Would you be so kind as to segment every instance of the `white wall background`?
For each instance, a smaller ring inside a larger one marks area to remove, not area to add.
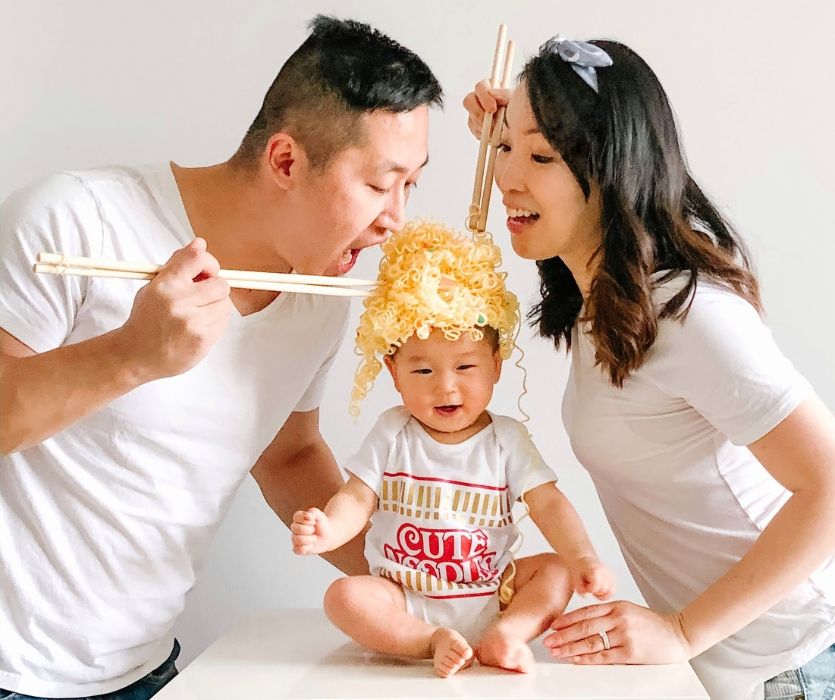
[[[782,347],[831,407],[835,407],[833,300],[835,161],[832,34],[835,12],[830,1],[711,0],[698,3],[604,0],[592,2],[383,2],[147,0],[140,2],[0,0],[0,196],[48,171],[106,164],[173,160],[185,166],[219,162],[232,154],[280,65],[306,35],[305,22],[319,11],[368,21],[418,52],[434,69],[446,91],[447,109],[432,116],[431,162],[410,205],[410,213],[462,224],[469,200],[477,144],[466,131],[461,99],[489,69],[498,22],[507,22],[521,58],[531,55],[546,38],[557,32],[576,38],[614,38],[631,45],[657,70],[678,115],[689,162],[697,178],[743,232],[752,247],[763,284],[769,323]],[[294,558],[285,529],[265,506],[253,481],[248,478],[218,535],[178,629],[187,662],[237,619],[265,608],[317,606],[336,571],[320,560]],[[559,419],[559,407],[568,361],[527,331],[522,336],[530,382],[524,405],[532,416],[530,428],[545,456],[562,474],[562,487],[576,503],[602,556],[617,572],[620,596],[639,601],[587,477],[573,459]],[[356,425],[345,414],[355,357],[347,344],[337,362],[322,411],[323,432],[340,460],[356,448],[378,412],[396,401],[388,382],[381,379]],[[536,297],[534,266],[515,258],[509,247],[505,262],[510,284],[527,306]],[[494,410],[515,415],[521,375],[508,365],[493,404]],[[362,258],[354,274],[363,277],[376,273],[377,252]],[[504,239],[503,210],[494,205],[489,228]],[[529,529],[525,551],[538,550],[540,541]]]

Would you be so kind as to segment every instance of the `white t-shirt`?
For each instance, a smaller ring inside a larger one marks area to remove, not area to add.
[[[608,520],[639,588],[650,606],[661,611],[680,610],[703,592],[745,554],[790,495],[745,448],[786,418],[812,390],[779,350],[756,310],[739,296],[701,279],[686,322],[660,320],[657,338],[640,369],[619,390],[610,384],[607,373],[594,363],[594,346],[582,328],[572,333],[572,365],[563,404],[563,420],[577,458],[591,474]],[[817,573],[745,628],[691,661],[713,700],[744,700],[762,697],[762,683],[780,672],[801,665],[835,641],[835,563],[831,558]],[[685,277],[680,275],[657,290],[656,303],[665,302],[684,285]]]
[[[388,577],[408,589],[431,598],[451,599],[494,595],[504,568],[511,562],[519,534],[511,512],[512,505],[529,490],[557,479],[552,470],[546,465],[522,424],[509,417],[491,414],[491,424],[459,444],[442,444],[433,439],[403,406],[384,411],[358,451],[344,467],[377,493],[379,500],[366,541],[365,553],[372,574]]]
[[[172,628],[210,540],[245,476],[292,411],[309,411],[319,406],[326,373],[342,338],[347,321],[348,303],[335,298],[285,294],[260,311],[244,317],[234,312],[226,333],[199,364],[185,374],[144,384],[38,445],[0,459],[0,549],[3,571],[0,583],[0,687],[32,695],[84,696],[116,691],[141,677],[165,660],[173,645]],[[88,339],[124,324],[141,281],[35,275],[31,268],[38,251],[161,263],[194,238],[169,165],[146,169],[116,168],[55,175],[12,195],[0,209],[0,326],[39,353]]]

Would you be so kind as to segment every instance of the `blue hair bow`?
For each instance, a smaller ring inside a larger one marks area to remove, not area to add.
[[[612,59],[605,51],[597,46],[587,42],[569,40],[558,34],[544,43],[540,48],[540,52],[549,52],[557,54],[562,60],[570,65],[589,87],[598,93],[598,82],[596,68],[612,66]]]

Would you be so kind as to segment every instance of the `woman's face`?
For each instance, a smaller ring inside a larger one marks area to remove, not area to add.
[[[576,276],[581,266],[585,267],[601,241],[599,191],[593,182],[588,200],[568,166],[540,132],[530,106],[525,83],[521,83],[513,93],[507,107],[503,132],[495,170],[497,184],[503,195],[503,201],[507,211],[507,226],[511,234],[511,243],[516,253],[525,259],[540,260],[560,256]]]

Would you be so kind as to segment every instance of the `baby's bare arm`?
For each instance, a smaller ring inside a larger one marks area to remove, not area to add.
[[[556,486],[555,482],[548,482],[532,489],[524,494],[524,501],[528,505],[531,517],[554,550],[567,561],[576,561],[584,558],[597,556],[580,518],[576,511],[567,498]]]
[[[333,550],[343,545],[362,531],[376,507],[377,499],[375,492],[359,479],[351,474],[348,480],[328,502],[323,511],[316,508],[295,512],[291,527],[294,550],[297,554],[316,554]]]

